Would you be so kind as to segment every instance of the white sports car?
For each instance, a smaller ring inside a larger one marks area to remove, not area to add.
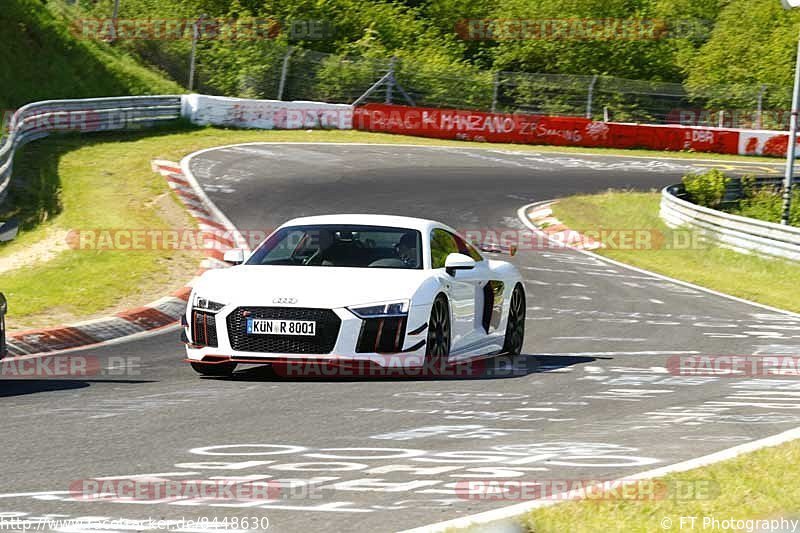
[[[237,364],[292,363],[318,362],[334,365],[368,364],[383,367],[414,367],[448,364],[504,353],[519,354],[523,345],[526,306],[524,286],[516,268],[507,262],[488,259],[450,227],[430,220],[383,215],[329,215],[294,219],[281,226],[246,258],[241,250],[226,251],[225,260],[239,266],[205,272],[193,288],[183,321],[187,360],[197,372],[207,375],[231,375]]]

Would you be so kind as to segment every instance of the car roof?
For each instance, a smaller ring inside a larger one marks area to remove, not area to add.
[[[418,230],[424,233],[438,227],[453,230],[447,226],[432,220],[410,217],[390,215],[362,214],[336,214],[334,215],[324,215],[296,218],[288,221],[281,226],[284,227],[290,226],[311,225],[337,224],[346,225],[363,225],[393,227],[405,229],[413,229]]]

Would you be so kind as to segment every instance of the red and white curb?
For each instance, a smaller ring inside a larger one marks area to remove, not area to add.
[[[9,357],[32,355],[92,346],[128,336],[165,328],[176,323],[184,312],[195,278],[182,288],[164,297],[140,307],[126,310],[111,316],[63,326],[26,331],[8,336],[7,343]],[[248,250],[247,244],[232,224],[210,201],[192,176],[185,175],[180,164],[168,161],[156,160],[151,163],[154,171],[164,176],[168,183],[197,223],[203,235],[204,256],[198,275],[206,270],[229,266],[221,260],[225,250],[237,247]]]
[[[555,201],[537,206],[528,213],[529,221],[548,236],[552,242],[571,248],[583,250],[595,250],[604,247],[603,243],[589,237],[569,228],[553,215],[552,209],[552,205],[558,202]]]

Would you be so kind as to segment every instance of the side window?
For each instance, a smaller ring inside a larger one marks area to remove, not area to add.
[[[458,235],[452,235],[457,244],[459,253],[466,255],[470,257],[477,262],[482,261],[483,258],[477,250]]]
[[[453,235],[441,229],[434,229],[431,233],[431,253],[432,269],[444,268],[446,257],[451,253],[458,253],[459,249]]]

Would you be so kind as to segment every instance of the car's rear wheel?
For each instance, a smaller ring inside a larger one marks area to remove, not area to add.
[[[236,363],[220,363],[212,364],[191,362],[191,367],[199,374],[207,376],[215,376],[220,377],[232,375],[237,365]]]
[[[504,341],[503,352],[513,355],[518,355],[521,353],[524,341],[526,304],[524,291],[518,283],[512,293],[510,304],[509,314]]]
[[[439,294],[435,299],[431,309],[431,313],[428,325],[428,333],[426,343],[426,354],[425,363],[426,369],[436,372],[441,372],[446,366],[450,351],[451,335],[451,326],[448,300],[443,294]]]

